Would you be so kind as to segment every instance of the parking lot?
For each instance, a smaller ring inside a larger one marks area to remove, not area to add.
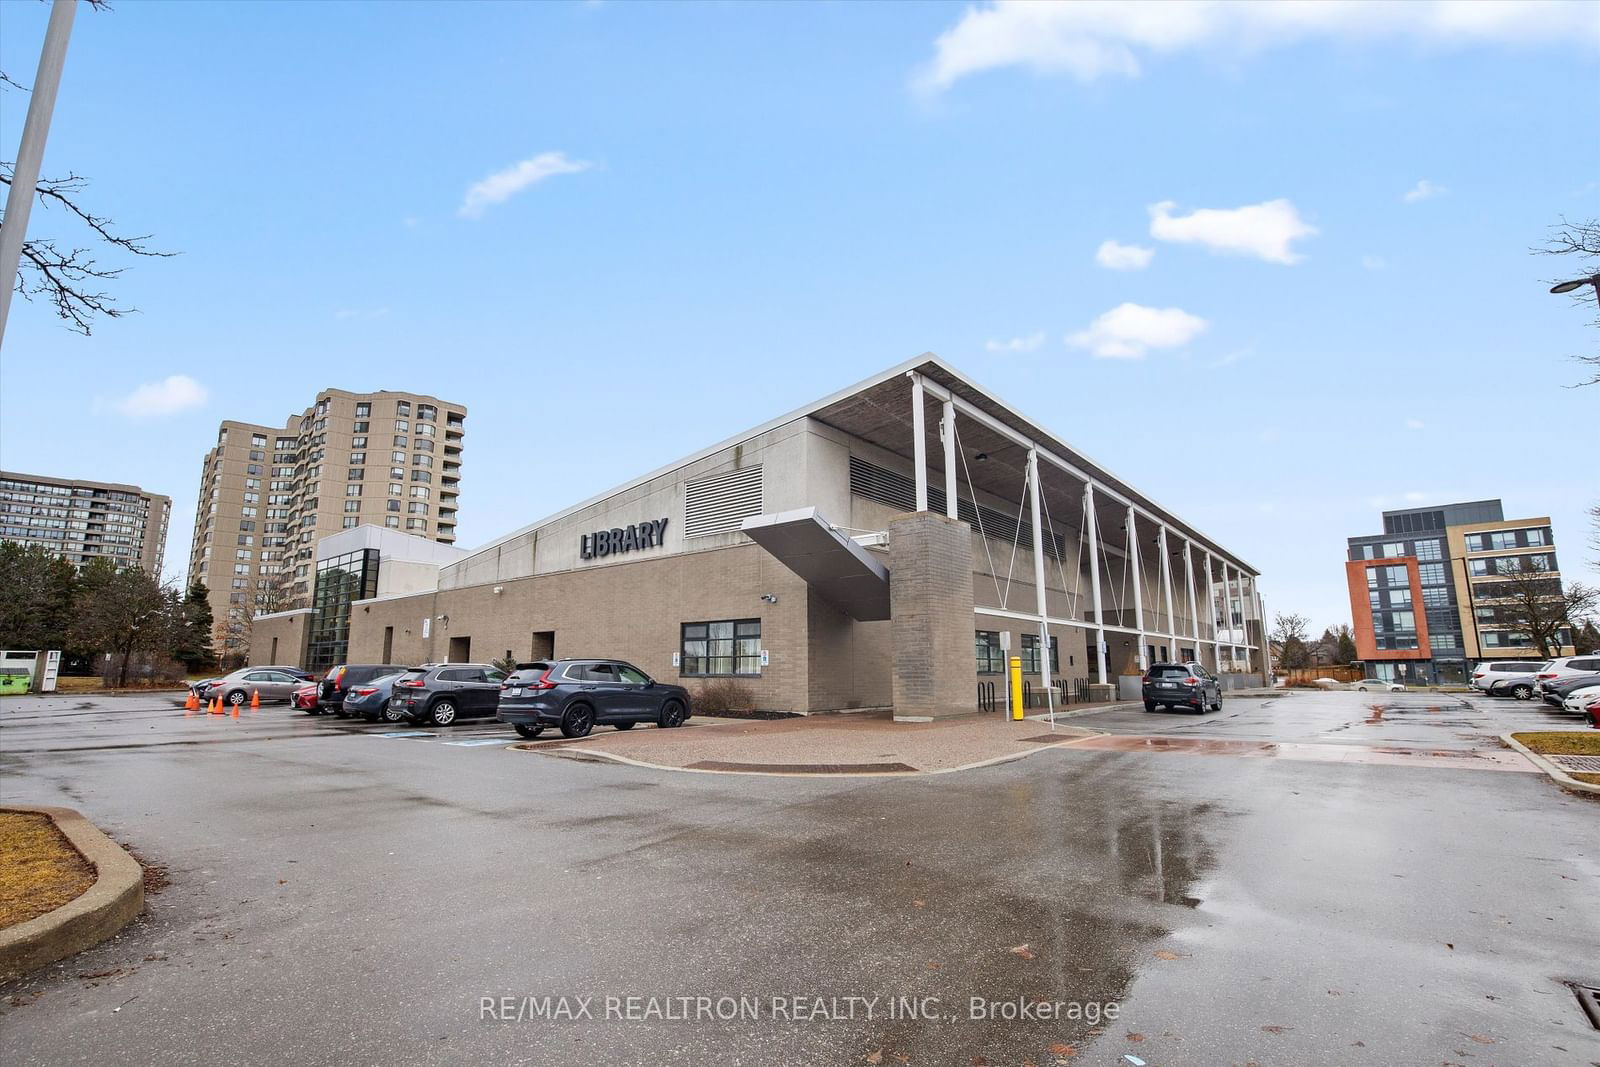
[[[12,698],[0,705],[0,797],[77,807],[164,872],[171,885],[149,898],[150,913],[107,944],[3,987],[0,1057],[7,1063],[377,1062],[1114,1063],[1131,1053],[1150,1063],[1560,1063],[1600,1061],[1600,1041],[1562,980],[1600,981],[1596,807],[1533,773],[1497,773],[1500,731],[1579,725],[1531,704],[1427,694],[1300,693],[1230,700],[1216,716],[1113,711],[1074,718],[1125,748],[1056,747],[1012,763],[936,776],[864,780],[688,774],[564,758],[574,746],[518,751],[508,728],[482,722],[441,730],[366,726],[269,707],[232,716],[187,716],[166,697]],[[1077,1003],[1076,1018],[973,1018],[970,1001]],[[633,997],[688,1009],[691,1018],[605,1016],[607,999]],[[1351,759],[1240,758],[1253,743],[1333,751]],[[825,1011],[775,1017],[777,998],[824,998]],[[750,998],[758,1012],[719,1017],[717,997]],[[563,996],[576,1018],[546,1016]],[[1202,741],[1138,748],[1139,740]]]

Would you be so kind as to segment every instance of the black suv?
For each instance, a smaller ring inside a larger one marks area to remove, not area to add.
[[[491,665],[464,663],[424,664],[408,670],[394,683],[389,705],[389,717],[441,726],[451,725],[460,718],[495,717],[505,673]]]
[[[681,726],[690,716],[691,702],[688,690],[680,686],[657,682],[627,662],[616,660],[568,659],[522,663],[503,684],[496,718],[513,725],[520,736],[535,738],[548,726],[558,726],[567,738],[585,737],[597,723],[625,731],[640,722],[653,722],[664,728]]]
[[[409,671],[409,667],[398,665],[349,664],[332,666],[319,684],[316,712],[325,713],[330,711],[342,717],[346,714],[343,707],[345,698],[351,688],[382,676]]]
[[[1184,663],[1159,663],[1152,666],[1143,678],[1142,691],[1145,710],[1152,713],[1159,704],[1168,708],[1179,706],[1191,708],[1202,715],[1207,709],[1220,711],[1222,706],[1221,683],[1199,663]]]

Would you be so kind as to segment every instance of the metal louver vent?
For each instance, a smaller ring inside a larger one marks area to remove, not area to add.
[[[744,518],[763,514],[763,489],[762,466],[754,465],[726,475],[687,484],[685,495],[684,537],[691,537],[738,531]]]
[[[915,484],[912,479],[852,456],[850,460],[850,493],[905,511],[912,511],[915,507]],[[1032,522],[1017,520],[985,506],[976,507],[969,501],[958,497],[957,506],[958,517],[975,528],[981,527],[983,533],[1000,541],[1019,542],[1025,548],[1032,547]],[[930,485],[928,491],[930,511],[942,513],[947,509],[944,489]],[[1053,537],[1046,533],[1044,540],[1046,554],[1059,559],[1064,551],[1064,538],[1058,534]]]

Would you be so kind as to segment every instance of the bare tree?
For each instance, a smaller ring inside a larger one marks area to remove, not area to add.
[[[102,264],[93,249],[97,246],[130,256],[162,258],[177,254],[153,249],[148,243],[150,235],[130,235],[119,231],[114,221],[89,209],[81,198],[88,183],[84,177],[70,171],[62,178],[41,178],[33,187],[40,204],[77,230],[79,235],[69,239],[39,236],[24,240],[13,290],[29,300],[43,299],[70,328],[87,336],[98,317],[118,318],[138,310],[120,305],[103,287],[121,275],[124,267]],[[0,160],[0,184],[10,187],[14,170],[12,162]],[[0,70],[0,82],[7,90],[27,92],[27,88]],[[91,8],[109,10],[103,0],[87,0]],[[5,224],[0,212],[0,228]]]
[[[1278,664],[1287,670],[1308,666],[1311,656],[1305,640],[1309,621],[1304,615],[1279,613],[1275,615],[1273,630],[1268,639],[1278,647]]]
[[[1491,625],[1522,636],[1546,658],[1559,656],[1566,640],[1600,601],[1600,590],[1576,582],[1565,585],[1542,566],[1534,565],[1517,570],[1501,573],[1495,582],[1480,586],[1479,604],[1492,609]]]
[[[1569,294],[1574,304],[1585,308],[1592,315],[1591,324],[1600,328],[1600,220],[1593,219],[1575,223],[1563,218],[1558,226],[1552,227],[1551,235],[1544,246],[1532,249],[1536,254],[1569,257],[1564,264],[1564,276],[1551,281],[1556,282],[1584,281]],[[1587,367],[1588,378],[1576,384],[1580,386],[1600,384],[1600,354],[1574,355],[1575,361]]]

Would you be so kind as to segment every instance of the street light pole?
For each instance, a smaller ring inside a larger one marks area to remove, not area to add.
[[[1572,292],[1584,285],[1591,285],[1595,291],[1597,302],[1600,302],[1600,274],[1596,274],[1589,277],[1565,281],[1551,287],[1549,293],[1558,295]]]
[[[54,0],[6,202],[4,222],[0,227],[0,343],[2,347],[29,215],[39,174],[62,71],[77,0]]]

